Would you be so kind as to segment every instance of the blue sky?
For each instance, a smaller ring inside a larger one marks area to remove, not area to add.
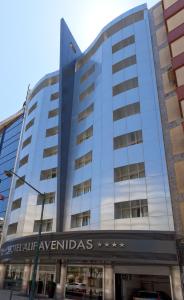
[[[147,2],[149,8],[158,2],[158,0],[84,0],[0,0],[0,35],[1,39],[0,56],[0,121],[19,110],[25,100],[28,84],[32,89],[37,81],[47,73],[57,70],[59,65],[59,51],[60,19],[64,18],[67,23],[81,50],[85,50],[90,44],[105,25],[120,14],[137,5]]]

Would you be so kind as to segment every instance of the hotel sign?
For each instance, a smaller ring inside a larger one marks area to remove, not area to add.
[[[173,235],[157,233],[153,234],[142,232],[137,233],[118,231],[84,231],[82,232],[63,232],[59,233],[42,234],[42,238],[39,245],[40,257],[48,259],[53,258],[59,259],[63,258],[72,259],[82,259],[86,257],[93,260],[101,259],[113,261],[124,259],[122,260],[135,260],[133,259],[145,260],[145,259],[164,262],[166,260],[176,262],[176,247]],[[0,261],[8,260],[17,262],[18,260],[31,259],[35,256],[35,252],[38,246],[37,235],[32,235],[5,242],[1,247],[0,254]]]
[[[120,241],[107,241],[103,242],[90,239],[81,239],[77,240],[73,239],[60,239],[56,240],[49,240],[41,241],[40,244],[39,248],[40,252],[51,252],[60,251],[58,252],[67,251],[77,250],[82,251],[86,251],[98,248],[100,249],[109,248],[120,248],[125,247],[124,243]],[[31,242],[19,243],[15,243],[8,245],[4,247],[2,246],[1,252],[1,256],[11,255],[17,253],[24,252],[28,252],[30,253],[36,250],[38,243],[37,241],[33,241]]]

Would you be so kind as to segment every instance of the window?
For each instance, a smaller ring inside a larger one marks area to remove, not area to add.
[[[17,229],[18,223],[13,223],[8,226],[7,235],[15,234],[17,231]]]
[[[138,144],[143,142],[142,137],[142,131],[140,130],[138,131],[137,131],[122,135],[115,137],[114,138],[114,149],[116,149],[130,146],[131,145]]]
[[[58,108],[55,109],[48,112],[48,118],[51,118],[57,116],[59,112]]]
[[[15,132],[14,133],[15,129],[17,133],[17,130],[20,131],[20,128],[22,124],[23,119],[23,115],[22,115],[18,117],[8,125],[7,124],[6,133],[11,131],[10,136],[12,136]]]
[[[58,99],[59,97],[59,92],[57,92],[52,94],[51,95],[50,100],[53,101]]]
[[[129,15],[123,19],[122,19],[107,29],[107,36],[109,37],[111,36],[123,28],[124,28],[132,24],[144,19],[144,10],[141,10]]]
[[[140,163],[132,164],[121,167],[118,167],[114,169],[114,182],[124,181],[127,180],[132,179],[145,177],[145,170],[144,163],[142,162]]]
[[[28,162],[29,155],[26,155],[26,156],[22,158],[19,162],[19,168],[24,165]]]
[[[94,83],[93,83],[83,91],[79,96],[80,101],[85,100],[83,99],[90,95],[93,91],[95,87]]]
[[[56,127],[58,126],[46,129],[46,137],[54,136],[54,135],[58,134],[58,127]]]
[[[42,221],[42,232],[47,232],[52,231],[53,220],[51,219],[46,219]],[[37,232],[39,231],[40,221],[41,220],[36,220],[35,219],[34,224],[33,232]]]
[[[34,118],[26,125],[25,130],[26,132],[32,125],[33,127],[34,122]]]
[[[92,151],[91,151],[86,154],[75,160],[75,169],[78,169],[88,164],[92,161]]]
[[[26,175],[23,176],[20,178],[16,180],[15,188],[17,188],[24,184],[25,176]]]
[[[91,179],[90,179],[88,180],[87,180],[81,183],[74,186],[73,187],[73,197],[77,197],[81,195],[86,193],[91,192]]]
[[[110,37],[114,34],[119,31],[123,28],[125,28],[130,25],[144,19],[144,10],[140,10],[140,11],[134,13],[128,16],[109,27],[106,31],[102,33],[96,41],[95,43],[86,54],[79,59],[77,63],[77,70],[81,68],[94,54],[104,41],[105,40]]]
[[[117,43],[112,46],[112,53],[114,53],[122,49],[131,44],[135,43],[135,36],[133,35],[129,37],[125,39],[124,39]]]
[[[28,115],[30,115],[32,111],[34,111],[35,110],[37,106],[37,102],[35,103],[34,103],[28,111]]]
[[[22,149],[26,147],[27,145],[31,143],[32,137],[33,136],[29,136],[26,140],[25,139],[22,145]]]
[[[18,198],[12,202],[11,211],[15,210],[21,207],[21,204],[22,198]]]
[[[113,65],[112,66],[112,73],[115,73],[132,65],[136,64],[136,55],[134,55],[132,56],[120,61],[117,63]]]
[[[93,126],[90,127],[86,130],[77,136],[77,138],[76,143],[79,144],[83,142],[85,140],[90,138],[93,134]]]
[[[86,226],[90,224],[90,211],[85,211],[85,212],[77,214],[71,216],[71,228],[74,228]]]
[[[174,72],[176,72],[177,86],[179,87],[184,85],[184,66],[183,66],[179,68]]]
[[[6,136],[6,132],[5,130],[5,134],[3,139],[2,148],[4,148],[17,141],[18,139],[19,141],[19,137],[20,131],[19,132],[15,134],[10,137],[7,138]]]
[[[54,146],[52,147],[51,147],[44,149],[43,153],[43,157],[47,157],[55,155],[58,153],[58,146]]]
[[[127,201],[123,202],[115,203],[115,219],[130,218],[148,217],[148,206],[147,199],[139,199],[141,200],[137,200]]]
[[[79,122],[86,118],[93,112],[94,108],[94,104],[92,102],[92,104],[88,106],[88,107],[78,114],[78,120]]]
[[[171,42],[171,46],[173,57],[174,57],[182,53],[183,53],[184,45],[184,36],[181,37],[173,42],[172,44]]]
[[[23,124],[18,124],[17,126],[8,131],[7,129],[5,130],[4,128],[3,132],[4,130],[3,144],[3,146],[5,142],[8,143],[9,143],[9,140],[12,140],[13,137],[15,137],[20,134],[21,130],[21,126],[19,126]]]
[[[55,202],[55,192],[48,192],[50,193],[45,193],[45,204],[50,204]],[[38,195],[37,200],[37,205],[41,205],[42,204],[43,198],[41,195]]]
[[[168,19],[167,22],[168,32],[172,31],[173,30],[182,24],[183,24],[183,19],[184,9],[181,10]]]
[[[123,118],[136,114],[140,113],[140,104],[139,102],[135,102],[137,103],[130,104],[126,106],[119,108],[113,111],[113,120],[116,121]]]
[[[40,176],[40,180],[45,180],[55,178],[57,175],[57,169],[55,168],[50,168],[52,169],[43,170],[41,171]]]
[[[29,98],[30,102],[32,99],[39,91],[48,86],[56,84],[59,80],[59,76],[57,76],[59,75],[48,78],[44,80],[34,89],[32,91],[30,94]]]
[[[116,96],[118,94],[134,88],[138,87],[138,78],[136,77],[122,82],[121,83],[114,86],[113,87],[113,96]]]
[[[167,70],[167,74],[169,82],[172,86],[176,86],[176,75],[172,67],[171,67]]]
[[[93,73],[94,73],[95,69],[95,65],[94,64],[81,76],[80,81],[80,83],[85,82],[83,81],[87,80],[88,77]]]
[[[166,9],[172,5],[176,2],[178,1],[176,0],[164,0],[163,2],[165,10]]]

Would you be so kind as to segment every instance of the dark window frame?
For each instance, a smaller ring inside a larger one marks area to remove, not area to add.
[[[33,118],[26,124],[25,131],[26,131],[34,125],[35,118]]]
[[[8,235],[16,234],[17,232],[18,222],[14,222],[16,223],[12,223],[8,225],[7,234]]]
[[[29,157],[28,153],[27,155],[24,156],[19,162],[19,168],[23,166],[28,163]]]
[[[138,131],[131,132],[121,135],[117,136],[113,138],[113,146],[114,150],[127,147],[138,144],[143,143],[142,130],[136,130]]]
[[[119,94],[127,91],[138,87],[138,77],[134,77],[134,78],[129,79],[122,82],[113,86],[112,89],[112,95],[115,96]]]
[[[113,121],[117,121],[122,119],[133,115],[141,113],[140,112],[140,102],[135,102],[131,104],[129,104],[127,105],[119,108],[113,111]]]
[[[21,207],[22,197],[18,198],[12,201],[11,210],[12,211],[13,211]]]
[[[132,35],[120,41],[115,44],[112,45],[112,53],[114,53],[121,50],[122,49],[126,47],[135,43],[135,35]]]
[[[122,202],[118,202],[114,204],[114,218],[115,220],[119,219],[136,218],[140,218],[147,217],[149,216],[148,205],[148,200],[146,199],[137,199],[135,200],[131,200]]]
[[[135,179],[142,178],[143,178],[146,176],[145,173],[145,166],[144,162],[138,162],[140,163],[136,163],[123,166],[114,168],[114,182],[118,182]]]

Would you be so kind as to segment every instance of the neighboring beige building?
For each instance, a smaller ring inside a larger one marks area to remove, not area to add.
[[[184,246],[184,172],[184,90],[184,0],[164,0],[156,5],[151,9],[152,21],[152,38],[154,41],[155,46],[154,53],[154,58],[156,66],[157,80],[161,114],[166,152],[167,165],[169,177],[173,214],[179,262],[178,273],[180,268],[181,274],[182,288],[183,284]]]

